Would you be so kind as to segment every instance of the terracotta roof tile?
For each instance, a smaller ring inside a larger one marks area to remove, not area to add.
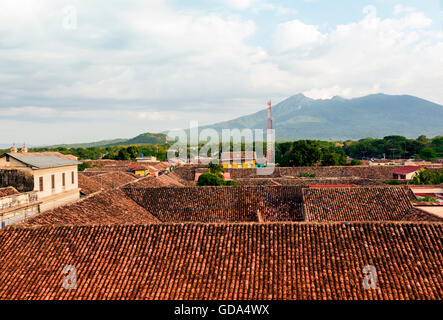
[[[227,299],[231,300],[254,299],[431,299],[443,300],[443,256],[440,251],[443,246],[443,223],[344,223],[326,224],[304,223],[271,223],[267,224],[164,224],[151,225],[49,227],[27,228],[7,228],[0,231],[0,299]],[[375,265],[377,273],[377,289],[367,290],[363,288],[363,268],[367,265]],[[77,289],[65,290],[62,285],[65,275],[61,272],[66,265],[73,265],[77,271]]]
[[[420,166],[405,166],[396,169],[391,172],[394,174],[405,174],[412,173],[421,169],[422,168],[424,167]]]
[[[177,180],[168,176],[163,174],[157,177],[149,176],[141,179],[131,184],[131,187],[143,188],[146,187],[164,187],[168,186],[183,187],[183,184],[182,184]]]
[[[151,215],[147,210],[140,206],[119,189],[115,189],[108,191],[104,191],[74,203],[41,213],[19,222],[20,225],[26,226],[49,225],[80,225],[103,224],[119,224],[142,223],[155,223],[160,221]]]
[[[312,188],[303,190],[304,213],[306,221],[399,221],[407,219],[410,217],[414,220],[419,220],[416,215],[420,212],[415,212],[411,215],[409,214],[412,208],[411,199],[411,192],[409,188],[401,187],[363,187],[359,188],[330,188],[322,189]],[[424,215],[422,220],[439,221],[439,218],[428,215]]]
[[[78,174],[78,185],[81,190],[80,189],[81,194],[88,195],[97,192],[101,191],[101,187],[100,182],[99,182],[95,179],[93,179],[84,174],[80,172]]]
[[[177,188],[173,187],[155,188],[134,188],[132,184],[123,189],[131,198],[163,222],[184,222],[188,221],[209,222],[227,222],[258,221],[258,211],[265,221],[302,221],[302,215],[301,188],[292,186],[222,187],[189,187]]]

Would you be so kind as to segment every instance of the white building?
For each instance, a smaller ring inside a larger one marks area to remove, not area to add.
[[[33,179],[34,191],[37,191],[38,200],[40,203],[40,212],[46,211],[65,204],[78,200],[80,196],[78,185],[78,174],[77,165],[81,163],[73,155],[64,155],[57,152],[50,152],[28,153],[25,147],[20,152],[12,152],[6,153],[0,156],[0,170],[16,169],[27,172]],[[16,151],[16,149],[11,150]]]

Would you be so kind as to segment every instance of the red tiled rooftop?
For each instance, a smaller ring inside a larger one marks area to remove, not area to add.
[[[233,222],[258,221],[257,212],[261,213],[265,221],[302,221],[301,188],[292,186],[259,186],[203,187],[190,187],[138,188],[139,182],[128,186],[123,189],[131,198],[163,222]]]
[[[64,225],[80,225],[103,224],[120,224],[143,223],[158,223],[158,219],[153,216],[145,209],[135,202],[119,189],[113,189],[113,190],[101,192],[68,205],[62,206],[55,209],[38,214],[18,223],[24,226],[55,225],[61,226]]]
[[[344,184],[345,185],[311,185],[308,187],[313,188],[330,188],[347,187],[358,187],[357,185],[353,184],[348,185]]]
[[[409,189],[404,187],[361,187],[359,188],[315,188],[303,189],[304,214],[306,221],[407,221],[411,219],[412,199],[414,197]],[[438,217],[422,212],[422,220],[437,221],[442,220]],[[412,215],[413,220],[417,220],[418,211]]]
[[[304,223],[273,223],[268,224],[180,224],[41,227],[33,228],[8,228],[0,230],[0,299],[226,299],[230,300],[295,299],[428,299],[443,300],[443,256],[440,251],[443,246],[443,223],[340,223],[326,224]],[[67,291],[62,287],[64,276],[62,271],[65,265],[73,265],[77,271],[77,289]],[[367,265],[375,265],[377,273],[377,289],[367,290],[363,288],[363,268]]]
[[[395,169],[391,172],[394,174],[408,174],[419,170],[424,167],[421,166],[406,166]]]

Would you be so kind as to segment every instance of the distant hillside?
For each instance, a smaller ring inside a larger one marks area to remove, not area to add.
[[[127,139],[119,139],[105,140],[94,142],[86,143],[68,144],[64,144],[51,146],[47,146],[47,148],[63,147],[72,148],[79,148],[102,147],[120,145],[145,144],[165,144],[166,140],[166,135],[161,133],[157,134],[153,133],[143,133],[133,138]]]
[[[368,137],[381,138],[388,135],[401,135],[410,138],[415,138],[421,135],[434,136],[443,135],[443,106],[417,97],[406,95],[394,95],[376,94],[354,99],[347,99],[336,97],[325,100],[308,98],[302,94],[297,94],[273,106],[273,122],[276,133],[276,139],[280,141],[306,139],[337,140],[358,139]],[[266,109],[256,113],[228,121],[207,126],[203,128],[225,129],[242,128],[267,128],[267,122]]]

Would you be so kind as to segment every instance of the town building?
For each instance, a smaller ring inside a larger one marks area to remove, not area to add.
[[[146,162],[160,162],[155,156],[151,156],[145,157],[142,155],[141,156],[136,158],[136,161],[139,162],[143,163]]]
[[[422,169],[422,167],[420,166],[406,166],[395,169],[392,173],[393,173],[393,179],[400,180],[411,180],[420,169]]]
[[[240,151],[238,152],[222,152],[221,157],[221,161],[224,168],[254,168],[256,161],[256,151]]]
[[[46,211],[65,204],[78,200],[80,196],[78,185],[78,174],[77,165],[81,163],[73,155],[66,155],[56,152],[28,152],[25,146],[19,152],[15,149],[10,150],[15,152],[6,153],[0,156],[0,170],[5,171],[16,170],[15,172],[23,172],[32,177],[33,187],[31,191],[37,191],[40,212]],[[8,185],[0,185],[0,187],[12,186],[15,187],[13,179],[9,179]]]
[[[151,173],[149,169],[148,166],[138,164],[134,164],[129,166],[130,171],[135,175],[142,177],[152,174]]]

